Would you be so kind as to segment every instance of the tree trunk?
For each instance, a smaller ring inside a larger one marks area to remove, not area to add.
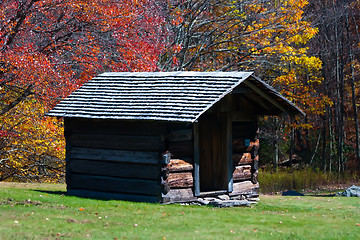
[[[359,132],[359,124],[357,107],[356,102],[355,81],[355,77],[354,60],[354,56],[352,51],[350,38],[349,27],[349,17],[347,13],[346,18],[346,31],[347,33],[348,47],[350,64],[351,76],[350,80],[352,96],[352,101],[353,113],[356,136],[355,144],[356,144],[355,150],[357,162],[358,162],[358,167],[360,170],[360,153]]]

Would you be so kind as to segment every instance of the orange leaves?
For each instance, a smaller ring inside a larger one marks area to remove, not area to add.
[[[20,179],[48,177],[52,180],[57,181],[63,177],[64,165],[64,144],[62,123],[53,118],[44,118],[45,112],[61,99],[69,94],[93,76],[104,71],[155,71],[157,67],[158,57],[164,46],[164,39],[166,35],[161,25],[164,21],[159,8],[153,5],[152,1],[144,0],[131,1],[95,0],[71,0],[67,1],[57,0],[31,1],[3,0],[0,5],[0,108],[10,107],[10,111],[0,117],[1,133],[0,148],[1,152],[0,159],[5,159],[7,168],[0,167],[0,180],[8,177]],[[13,37],[12,42],[8,41],[9,37]]]

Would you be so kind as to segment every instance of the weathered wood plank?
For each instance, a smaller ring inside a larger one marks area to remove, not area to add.
[[[192,172],[183,172],[179,173],[170,173],[168,179],[167,177],[167,181],[169,184],[170,188],[185,188],[192,187],[193,185],[193,176]]]
[[[194,138],[193,145],[194,152],[193,156],[194,160],[194,194],[195,196],[199,196],[200,192],[200,169],[199,171],[200,158],[199,153],[200,155],[199,148],[199,123],[197,122],[196,121],[193,125]]]
[[[175,142],[170,142],[167,150],[172,154],[173,158],[181,159],[185,157],[192,157],[194,152],[194,146],[192,141],[177,141]]]
[[[118,163],[102,161],[84,160],[73,159],[69,164],[69,170],[73,173],[81,173],[85,174],[102,176],[117,177],[129,178],[159,180],[160,168],[158,165],[140,164]]]
[[[234,181],[237,181],[250,180],[252,175],[251,170],[251,165],[244,165],[242,166],[236,166],[234,171],[233,173],[233,177]]]
[[[199,118],[199,133],[200,139],[199,143],[200,159],[200,191],[228,190],[228,170],[226,154],[225,137],[226,130],[222,123],[226,118],[215,112],[214,113],[204,114]]]
[[[67,191],[67,195],[74,196],[90,198],[108,200],[123,200],[127,201],[144,202],[157,203],[162,201],[162,199],[157,196],[140,195],[126,194],[115,193],[96,191],[91,190],[73,189],[68,189]]]
[[[227,190],[230,192],[234,191],[233,190],[233,184],[234,180],[232,172],[233,167],[232,162],[232,151],[233,153],[232,146],[232,140],[231,142],[232,136],[232,124],[231,113],[230,108],[229,110],[226,114],[226,125],[225,123],[226,130],[225,141],[224,141],[226,146],[224,147],[226,159],[227,169],[227,176],[228,186]],[[232,107],[232,95],[228,95],[230,96],[227,96],[228,101],[227,105]]]
[[[169,171],[172,172],[177,172],[192,171],[193,169],[193,164],[190,163],[180,159],[171,159],[169,164],[168,165]]]
[[[71,145],[70,141],[68,139],[67,130],[67,126],[65,123],[64,128],[64,133],[66,145],[65,160],[66,163],[65,168],[66,172],[65,177],[66,184],[68,182],[71,176],[71,172],[69,170],[69,163],[71,160],[71,152],[73,147]],[[66,121],[66,118],[63,120]]]
[[[117,135],[131,135],[150,136],[154,136],[164,134],[166,131],[166,126],[164,122],[139,121],[121,120],[117,120],[109,119],[105,120],[101,119],[93,119],[71,118],[66,118],[65,124],[68,130],[69,130],[73,133],[82,134],[87,134],[91,132],[92,134]]]
[[[213,191],[201,192],[198,197],[215,197],[221,195],[227,194],[229,192],[226,190],[216,190],[218,191]]]
[[[244,81],[245,86],[246,85],[262,97],[266,99],[269,102],[281,110],[281,112],[282,112],[286,113],[287,111],[284,106],[281,105],[275,100],[262,90],[252,83],[249,81],[248,80]]]
[[[131,194],[137,194],[146,195],[157,196],[161,194],[161,185],[159,181],[143,180],[131,179],[119,178],[100,176],[93,176],[89,175],[72,173],[70,181],[67,183],[68,189],[77,189],[90,190],[110,192],[118,193]]]
[[[251,153],[244,153],[240,154],[233,154],[232,158],[233,162],[234,167],[235,166],[239,165],[248,164],[252,163],[253,160],[252,159]]]
[[[183,130],[178,130],[170,131],[170,134],[169,132],[168,136],[169,141],[192,141],[193,136],[192,129],[181,129]]]
[[[254,184],[250,181],[245,181],[241,182],[237,182],[233,184],[233,192],[229,193],[230,196],[239,195],[249,195],[254,196],[258,195],[259,185],[258,183]]]
[[[112,149],[127,150],[154,151],[158,151],[161,147],[160,136],[143,136],[121,135],[105,135],[83,134],[73,134],[68,138],[73,146],[81,147],[96,148]]]
[[[195,195],[194,197],[193,189],[191,188],[184,188],[182,189],[170,189],[170,190],[167,194],[162,196],[164,202],[181,202],[192,201],[196,199]]]
[[[130,162],[137,163],[154,164],[158,164],[160,160],[160,156],[158,152],[129,151],[114,150],[94,148],[90,148],[72,147],[71,152],[69,157],[72,159],[95,160],[99,160],[119,162]]]

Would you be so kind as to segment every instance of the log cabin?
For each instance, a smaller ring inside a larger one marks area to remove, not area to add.
[[[257,135],[259,117],[266,115],[291,115],[304,114],[301,110],[266,83],[249,72],[106,72],[92,79],[55,106],[47,115],[64,118],[64,131],[66,142],[66,173],[67,193],[75,196],[164,203],[193,201],[199,197],[221,195],[225,194],[231,197],[258,197],[259,184],[257,180],[259,155],[258,157],[259,142]]]

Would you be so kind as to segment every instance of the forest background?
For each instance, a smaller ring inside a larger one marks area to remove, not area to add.
[[[175,0],[0,0],[0,181],[41,181],[60,182],[64,181],[65,149],[62,119],[44,117],[45,113],[63,98],[99,73],[106,71],[252,71],[305,111],[307,116],[293,119],[286,117],[264,117],[259,134],[262,149],[260,163],[265,166],[287,165],[291,167],[308,168],[339,174],[350,171],[359,171],[360,166],[358,109],[359,103],[360,51],[360,0],[352,0]]]

